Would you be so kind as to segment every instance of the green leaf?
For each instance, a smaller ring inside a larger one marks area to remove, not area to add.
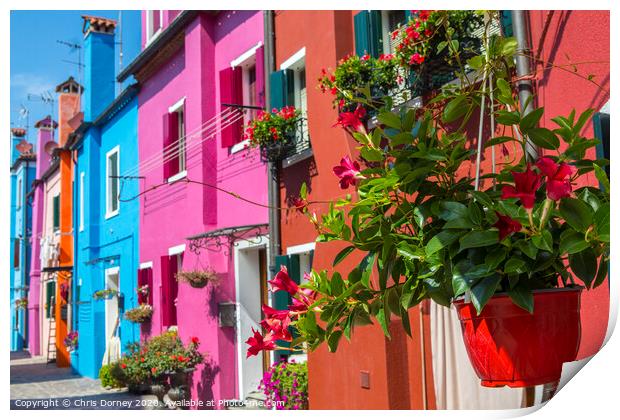
[[[478,55],[471,58],[467,60],[467,64],[473,69],[476,70],[480,69],[483,65],[484,64],[484,60],[483,56]]]
[[[597,235],[599,240],[606,242],[610,241],[610,203],[606,203],[601,205],[594,215],[593,222],[595,227],[595,231]]]
[[[386,308],[383,304],[382,306],[377,313],[376,317],[379,323],[383,330],[385,336],[389,338],[391,338],[388,328],[388,323],[387,325],[389,315],[386,312]]]
[[[603,283],[607,276],[608,272],[608,261],[607,261],[603,258],[601,258],[599,264],[598,272],[595,280],[593,285],[593,289],[599,286]]]
[[[495,249],[488,254],[485,258],[485,264],[488,266],[489,270],[493,270],[498,267],[501,263],[506,257],[508,252],[506,248],[501,246]]]
[[[560,142],[555,133],[549,129],[543,128],[531,128],[526,131],[527,135],[533,143],[540,147],[544,149],[552,150],[556,150],[560,147]]]
[[[499,235],[497,231],[473,231],[464,235],[460,240],[460,248],[459,252],[465,249],[488,246],[490,245],[497,244],[499,240]]]
[[[503,38],[501,48],[501,54],[506,57],[510,57],[514,55],[517,49],[518,45],[516,38],[512,37],[508,37],[510,38]]]
[[[490,209],[494,207],[492,201],[487,193],[480,191],[470,191],[470,194],[479,202],[484,206]]]
[[[344,259],[352,252],[355,250],[355,246],[347,246],[338,253],[335,258],[333,264],[333,266],[335,266],[341,262]]]
[[[380,123],[385,124],[385,125],[392,128],[399,129],[401,128],[401,121],[398,115],[395,114],[391,112],[381,112],[383,113],[379,113],[377,117]]]
[[[302,199],[306,199],[307,197],[307,186],[305,182],[303,182],[301,187],[300,190],[300,196]]]
[[[594,109],[588,109],[582,113],[573,127],[573,132],[576,136],[577,135],[579,134],[583,127],[591,117],[594,112]]]
[[[533,313],[534,307],[534,301],[532,291],[523,285],[517,284],[513,289],[508,290],[508,294],[512,301],[518,306],[522,308],[530,313]]]
[[[587,248],[591,247],[584,239],[584,235],[571,229],[563,233],[560,239],[559,250],[561,255],[568,254],[572,254],[580,252]]]
[[[563,198],[560,203],[559,210],[561,215],[570,226],[577,231],[584,232],[592,225],[592,209],[579,199],[569,198]]]
[[[453,267],[452,278],[452,284],[454,296],[459,296],[468,291],[477,279],[485,277],[489,275],[489,269],[486,265],[482,264],[474,266],[467,260],[462,260],[461,262]]]
[[[368,161],[373,162],[377,162],[381,161],[385,158],[384,157],[383,153],[379,150],[374,148],[364,147],[363,147],[360,152],[361,156]]]
[[[600,166],[595,163],[592,164],[593,168],[594,166],[595,175],[597,179],[606,192],[609,193],[610,191],[610,183],[606,173]]]
[[[342,336],[343,332],[342,330],[336,330],[332,332],[328,338],[328,343],[329,351],[333,353],[337,351],[338,344]]]
[[[538,248],[532,241],[524,240],[518,240],[514,245],[518,248],[526,255],[530,258],[534,260],[535,260],[538,252]]]
[[[442,219],[448,221],[460,218],[466,218],[468,214],[468,208],[464,204],[457,202],[444,201],[444,202],[439,203],[439,212],[438,216]]]
[[[500,137],[495,137],[490,139],[483,144],[485,148],[504,143],[511,141],[515,141],[517,140],[512,137],[508,136],[498,136]]]
[[[511,257],[506,263],[504,267],[504,272],[511,274],[523,274],[526,270],[526,262],[516,257]]]
[[[429,256],[434,254],[445,247],[450,245],[456,241],[461,236],[460,232],[443,231],[438,234],[429,240],[426,246],[426,254]]]
[[[550,232],[544,229],[539,235],[531,236],[533,245],[542,250],[553,251],[553,240],[552,236]]]
[[[583,281],[587,288],[590,288],[597,272],[597,260],[593,250],[590,247],[580,252],[569,255],[569,264],[571,269],[576,276]]]
[[[497,122],[501,124],[510,126],[519,124],[520,120],[520,116],[518,112],[513,111],[500,110],[496,112],[496,118]]]
[[[446,123],[450,123],[456,121],[467,113],[469,107],[467,101],[467,97],[463,95],[460,95],[453,99],[445,106],[442,119]]]
[[[501,276],[494,274],[490,276],[485,278],[479,282],[471,288],[471,301],[476,309],[478,316],[490,298],[494,295],[501,280]]]
[[[520,123],[520,127],[522,131],[527,131],[537,126],[544,112],[544,107],[535,109],[521,119]]]
[[[410,323],[409,314],[407,309],[401,306],[400,309],[401,323],[402,321],[403,328],[409,337],[412,337],[412,335]]]

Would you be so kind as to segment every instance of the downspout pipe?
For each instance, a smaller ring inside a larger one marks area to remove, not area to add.
[[[275,259],[276,255],[280,255],[280,213],[279,209],[280,203],[279,175],[278,170],[278,163],[269,161],[267,165],[269,177],[268,180],[269,226],[269,270],[271,278],[276,275],[277,269],[275,265]],[[266,110],[271,109],[270,102],[270,75],[275,69],[274,34],[274,20],[273,11],[267,10],[263,12],[264,20],[264,52],[265,56],[264,65],[264,75],[265,79],[264,84],[265,89],[264,96]]]
[[[526,11],[522,10],[512,10],[511,12],[514,35],[518,44],[515,55],[516,67],[516,74],[518,79],[517,86],[520,106],[523,115],[529,114],[534,108],[532,99],[533,93],[533,85],[531,79],[523,77],[531,74],[531,61],[530,56],[531,52],[531,48],[528,35],[528,28]],[[529,138],[526,138],[526,162],[533,162],[537,160],[539,155],[538,148],[533,144]]]

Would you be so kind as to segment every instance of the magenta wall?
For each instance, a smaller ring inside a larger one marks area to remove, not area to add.
[[[149,329],[143,329],[143,337],[161,333],[161,269],[160,258],[168,253],[168,248],[186,244],[182,269],[189,270],[212,266],[220,275],[220,284],[216,289],[209,286],[202,289],[193,288],[183,283],[179,284],[177,312],[179,334],[185,342],[192,336],[200,337],[202,351],[208,352],[208,367],[202,367],[193,375],[192,398],[203,400],[237,398],[236,338],[234,328],[218,328],[218,302],[235,300],[233,253],[227,250],[193,253],[186,242],[187,237],[219,228],[268,222],[267,209],[248,204],[208,187],[180,182],[170,185],[164,185],[143,195],[140,200],[140,263],[153,262],[154,315]],[[218,81],[219,71],[229,65],[231,61],[264,40],[262,12],[239,11],[231,12],[224,11],[215,16],[203,13],[185,28],[185,46],[143,83],[139,96],[139,154],[141,161],[161,154],[163,143],[163,116],[171,106],[185,96],[186,133],[191,133],[220,111]],[[256,202],[267,203],[267,171],[255,152],[229,155],[228,148],[221,148],[219,135],[204,141],[199,148],[190,150],[188,154],[188,179],[216,185],[223,189],[233,191]],[[163,168],[158,164],[154,169],[139,173],[146,178],[142,181],[141,192],[163,183]],[[188,147],[198,140],[188,138]]]

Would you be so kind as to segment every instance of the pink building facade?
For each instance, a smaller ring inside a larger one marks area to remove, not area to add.
[[[257,386],[263,369],[262,361],[245,362],[246,332],[238,328],[240,314],[246,313],[245,328],[260,321],[261,279],[266,273],[267,209],[231,196],[226,191],[233,192],[252,202],[267,204],[267,168],[256,151],[247,149],[241,135],[243,121],[263,102],[263,13],[258,11],[222,11],[216,12],[180,11],[144,11],[143,16],[143,51],[119,76],[119,81],[133,75],[140,85],[138,127],[140,166],[126,175],[135,177],[126,182],[140,182],[140,211],[136,218],[140,225],[140,266],[138,270],[138,286],[149,285],[148,300],[154,308],[151,322],[142,326],[142,339],[176,328],[184,344],[192,337],[200,338],[200,350],[206,353],[206,363],[198,368],[191,381],[191,395],[194,400],[225,400],[243,398]],[[203,287],[194,287],[177,279],[178,272],[215,272],[218,280]],[[249,309],[239,302],[240,284],[247,281],[258,287]],[[249,106],[244,108],[226,106],[221,103]],[[255,252],[247,257],[240,249]]]

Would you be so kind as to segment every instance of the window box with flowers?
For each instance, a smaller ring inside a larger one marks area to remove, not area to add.
[[[286,157],[296,150],[297,133],[301,128],[302,119],[300,111],[291,106],[286,106],[279,110],[274,108],[271,113],[265,112],[260,112],[258,116],[249,123],[245,130],[244,138],[249,139],[251,147],[256,147],[260,148],[262,161],[278,161]]]
[[[70,331],[65,337],[63,341],[63,343],[69,353],[77,349],[78,341],[78,332],[76,331]]]
[[[321,217],[309,209],[313,202],[302,187],[297,210],[307,215],[318,231],[318,242],[340,241],[348,244],[336,255],[333,265],[361,253],[363,258],[349,274],[312,270],[303,286],[292,281],[284,267],[270,283],[272,291],[285,291],[294,298],[287,311],[263,307],[265,334],[257,331],[248,340],[248,355],[282,348],[280,342],[287,341],[292,349],[307,347],[311,351],[326,342],[330,351],[336,351],[341,337],[350,338],[355,326],[378,322],[387,337],[392,315],[401,319],[403,329],[411,336],[408,310],[429,298],[441,305],[455,307],[460,319],[464,342],[474,369],[484,386],[524,387],[559,381],[563,363],[575,360],[580,340],[580,298],[583,290],[599,287],[607,278],[610,253],[610,184],[603,167],[609,163],[604,159],[592,160],[590,151],[600,140],[583,137],[583,129],[592,115],[592,110],[551,118],[553,129],[539,126],[545,110],[541,107],[525,113],[517,99],[513,67],[517,44],[514,38],[485,38],[486,53],[470,58],[477,76],[438,94],[426,109],[378,110],[379,125],[369,130],[362,124],[363,107],[340,115],[339,122],[357,140],[360,159],[345,156],[333,170],[343,190],[354,188],[357,193],[335,203]],[[495,130],[476,152],[468,149],[467,129],[475,111],[498,124]],[[492,170],[482,174],[479,166],[472,168],[472,157],[485,149],[501,147],[503,159]],[[494,107],[479,106],[492,98],[497,101]],[[438,12],[437,21],[448,19],[445,12]],[[541,152],[535,158],[530,152],[533,145]],[[586,175],[593,174],[598,183],[588,182]],[[489,90],[479,88],[492,79]],[[450,49],[452,58],[459,53]]]
[[[98,290],[93,293],[93,299],[96,300],[106,300],[111,299],[115,297],[119,297],[120,295],[119,291],[116,289],[100,289],[102,290]]]
[[[21,309],[27,309],[28,305],[28,300],[25,296],[24,298],[20,298],[15,300],[14,303],[16,308]]]

